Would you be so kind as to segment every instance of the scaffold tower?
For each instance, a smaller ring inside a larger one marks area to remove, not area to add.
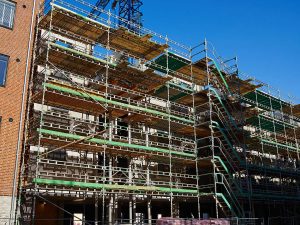
[[[32,70],[29,88],[29,101],[26,118],[26,131],[24,144],[21,179],[19,190],[18,212],[24,224],[41,223],[41,218],[73,221],[77,219],[92,224],[114,224],[119,223],[136,224],[142,221],[153,225],[159,216],[178,218],[248,218],[263,217],[262,212],[269,216],[276,215],[287,216],[300,213],[299,168],[299,140],[300,107],[290,100],[285,100],[269,86],[253,78],[245,76],[239,71],[236,57],[228,60],[222,59],[207,40],[194,47],[189,47],[126,20],[102,9],[100,16],[92,16],[89,12],[98,10],[87,1],[50,0],[41,6],[37,21]]]

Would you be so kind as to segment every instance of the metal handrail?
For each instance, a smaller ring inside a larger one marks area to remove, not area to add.
[[[216,181],[218,182],[216,183],[223,184],[228,194],[233,201],[233,202],[241,215],[243,214],[242,210],[242,206],[240,205],[238,200],[234,194],[234,192],[231,187],[231,186],[228,182],[225,176],[223,175],[225,174],[220,173],[216,173],[215,176],[221,175],[222,178],[222,182],[220,182]],[[218,180],[218,178],[215,179]],[[230,190],[232,191],[229,191]]]
[[[225,124],[229,124],[228,123],[225,117],[221,111],[220,110],[218,106],[214,104],[212,104],[216,109],[218,112],[219,113],[215,113],[218,117],[218,118],[227,129],[227,131],[231,130],[230,134],[228,131],[228,133],[231,137],[233,139],[237,142],[239,146],[243,146],[240,142],[236,135],[235,134],[234,130],[231,128],[233,127]]]

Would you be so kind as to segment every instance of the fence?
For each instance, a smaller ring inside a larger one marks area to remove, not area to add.
[[[137,225],[198,225],[284,225],[298,225],[296,218],[270,218],[267,222],[269,223],[264,223],[264,220],[259,218],[241,218],[219,219],[188,219],[166,218],[159,219],[154,219],[150,221],[146,219],[134,221],[134,222],[127,220],[116,220],[116,222],[112,224],[107,223],[103,224],[104,225],[119,225],[124,224],[128,225],[132,224]],[[25,221],[21,219],[15,220],[11,220],[8,218],[0,218],[0,225],[21,225],[44,224],[47,220],[47,224],[56,224],[73,225],[78,224],[83,225],[103,225],[101,221],[93,221],[87,220],[79,221],[75,221],[71,218],[59,219],[36,219],[33,224],[33,221]],[[288,223],[284,222],[288,221]]]

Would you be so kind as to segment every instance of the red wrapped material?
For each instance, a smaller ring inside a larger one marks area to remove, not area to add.
[[[230,222],[228,220],[222,219],[213,219],[209,220],[196,220],[200,222],[201,223],[196,222],[198,223],[193,223],[193,225],[197,225],[195,224],[200,225],[230,225]]]
[[[192,220],[176,218],[166,217],[164,217],[157,220],[156,225],[230,225],[230,223],[228,220],[224,219],[214,219],[208,220],[190,219]]]

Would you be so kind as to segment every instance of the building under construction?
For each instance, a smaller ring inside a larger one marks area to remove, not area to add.
[[[300,106],[294,104],[291,99],[284,100],[277,91],[262,82],[239,73],[236,58],[224,61],[206,40],[194,47],[186,46],[94,6],[87,1],[77,0],[72,1],[52,0],[42,5],[37,20],[31,76],[29,86],[24,145],[21,167],[18,210],[24,223],[49,224],[68,224],[77,220],[87,224],[145,223],[154,224],[158,217],[189,218],[260,218],[270,224],[298,224],[299,220],[293,219],[291,223],[285,218],[300,216],[300,178],[299,147]],[[91,10],[99,11],[100,16],[91,16]],[[270,222],[269,217],[280,218]]]

